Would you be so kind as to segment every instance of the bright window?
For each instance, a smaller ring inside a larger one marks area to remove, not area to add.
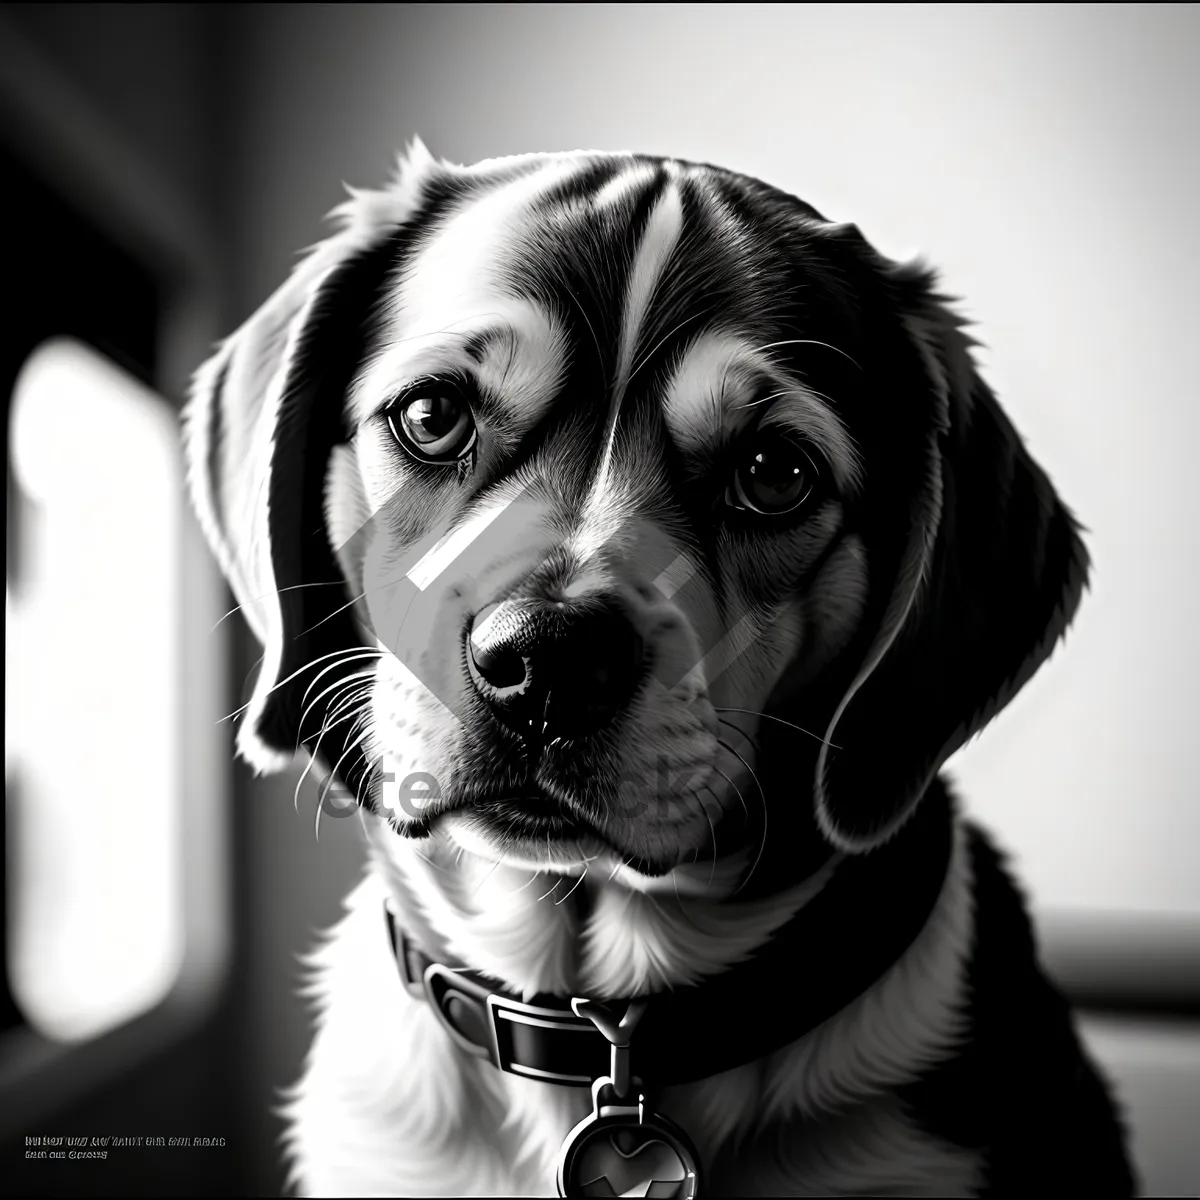
[[[76,1041],[96,1036],[153,1008],[170,993],[181,969],[185,933],[180,752],[180,530],[183,517],[180,456],[175,416],[161,398],[81,342],[59,339],[44,343],[26,362],[15,387],[9,436],[17,498],[18,577],[6,588],[8,848],[10,988],[30,1025],[53,1040]]]

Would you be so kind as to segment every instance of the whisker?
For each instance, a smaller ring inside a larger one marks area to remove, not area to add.
[[[361,647],[342,648],[321,656],[306,663],[284,679],[279,681],[269,689],[268,694],[277,690],[320,663],[329,659],[363,651],[383,657],[384,652],[379,650]],[[249,707],[250,701],[240,706],[221,720],[228,720],[234,718],[243,712]]]
[[[317,735],[315,745],[309,753],[309,759],[297,783],[294,795],[294,810],[298,812],[298,799],[304,783],[313,767],[321,740],[328,730],[346,717],[340,717],[335,721],[329,722],[335,710],[331,710],[326,716],[326,720]],[[308,711],[307,708],[301,716],[301,728]],[[360,695],[357,699],[358,704],[366,699],[366,695]],[[360,693],[366,689],[359,687],[356,691]],[[346,686],[346,680],[342,684],[334,686]],[[360,804],[362,799],[356,796]]]
[[[336,699],[331,701],[327,715],[332,717],[345,700],[338,694],[347,690],[358,693],[369,689],[368,683],[374,676],[374,671],[357,672],[332,684],[316,696],[302,709],[299,728],[302,728],[309,715],[325,695],[333,693]]]
[[[718,737],[718,744],[736,757],[742,764],[750,775],[755,786],[765,803],[765,792],[754,770],[750,766],[746,759],[735,749]],[[739,790],[739,799],[741,798],[741,794]],[[745,808],[744,800],[743,802],[743,808]]]
[[[335,770],[347,753],[359,746],[369,736],[370,726],[367,720],[368,714],[367,706],[363,702],[367,697],[366,689],[360,688],[361,697],[357,706],[350,706],[342,715],[332,720],[332,714],[326,714],[315,740],[312,752],[314,756],[319,753],[321,744],[326,736],[338,725],[346,721],[350,721],[350,729],[344,753],[335,766]]]
[[[373,756],[364,756],[364,760],[367,764],[367,768],[355,789],[356,799],[358,803],[357,815],[363,831],[367,832],[365,823],[364,810],[366,803],[362,793],[364,787],[368,785],[373,776],[376,769],[385,757],[386,751],[381,750]]]
[[[759,849],[748,873],[731,895],[736,896],[749,882],[760,862],[765,849],[767,835],[769,811],[760,785],[759,790],[761,801],[763,823]],[[719,768],[714,768],[728,780],[731,786],[736,787]]]
[[[356,683],[352,680],[345,685],[347,693],[330,706],[328,715],[332,718],[338,716],[347,708],[362,704],[371,695],[371,689],[368,682],[360,682]]]
[[[352,662],[383,657],[381,651],[362,648],[337,652],[341,655],[340,660],[326,665],[309,684],[302,696],[302,703],[307,701],[310,693],[322,677],[331,671]]]
[[[450,873],[450,869],[443,865],[434,861],[426,855],[422,853],[416,845],[412,843],[411,852],[429,867],[447,874]],[[401,832],[393,822],[393,827],[397,833]]]
[[[294,794],[294,810],[298,815],[299,809],[299,796],[304,783],[312,769],[315,761],[315,754],[309,753],[308,760],[298,780]]]
[[[335,716],[346,707],[348,703],[357,703],[362,701],[371,693],[370,682],[373,678],[373,672],[359,672],[329,687],[311,701],[302,711],[300,724],[302,728],[309,715],[326,693],[333,692],[335,697],[330,703],[325,716],[331,718]]]
[[[747,409],[763,405],[788,394],[793,390],[786,387],[772,394],[750,401],[745,404],[734,406],[736,410]]]
[[[719,723],[725,726],[748,742],[756,754],[761,754],[761,747],[754,737],[753,737],[739,726],[723,717],[718,715],[717,719]]]
[[[698,928],[688,912],[683,905],[681,897],[678,890],[678,878],[674,871],[671,871],[671,877],[674,893],[681,916],[694,928]]]
[[[341,606],[335,609],[310,626],[298,632],[297,637],[303,636],[315,630],[331,619],[351,608],[366,596],[367,592],[363,591]]]
[[[210,630],[210,633],[215,631],[220,625],[236,613],[243,611],[246,607],[260,602],[273,595],[279,595],[290,591],[308,588],[327,587],[340,587],[345,586],[339,581],[322,581],[296,584],[273,590],[236,605],[217,620]]]
[[[691,791],[687,794],[695,799],[709,826],[712,840],[713,850],[709,880],[707,882],[706,887],[711,887],[715,874],[718,851],[715,828],[706,808],[695,791]],[[715,799],[720,799],[713,793]]]
[[[389,589],[399,588],[405,584],[407,577],[397,579],[391,579],[370,588],[365,588],[347,602],[296,635],[302,636],[318,628],[327,621],[345,611],[367,597]],[[409,609],[415,599],[415,591],[409,601]],[[401,619],[400,626],[408,615],[406,608],[405,617]]]
[[[763,351],[790,345],[814,345],[829,349],[843,356],[853,365],[861,371],[862,367],[852,356],[837,347],[825,342],[814,339],[791,339],[789,340],[781,341],[758,347],[755,353],[759,353]]]
[[[588,866],[586,860],[583,865],[583,872],[579,877],[576,882],[562,898],[554,902],[556,906],[561,904],[567,900],[584,880],[588,872]]]
[[[526,883],[511,891],[505,894],[510,896],[515,895],[529,887],[539,876],[539,872],[531,871],[529,878]]]
[[[718,712],[732,712],[755,716],[765,720],[774,721],[794,729],[824,744],[825,739],[814,733],[788,720],[762,712],[730,707],[714,708]],[[830,746],[835,749],[843,749],[835,743],[829,742]]]
[[[504,862],[506,855],[503,851],[501,856],[485,874],[478,884],[472,890],[471,894],[474,895],[483,887],[495,872]]]
[[[365,727],[350,741],[330,772],[325,782],[324,790],[318,798],[317,812],[314,831],[316,840],[319,840],[319,831],[320,819],[324,809],[324,805],[334,785],[338,779],[337,772],[344,760],[360,746],[368,731]],[[358,800],[357,791],[354,797]],[[347,714],[348,717],[356,714]]]
[[[765,850],[769,810],[764,789],[756,773],[741,754],[731,746],[718,739],[718,743],[740,760],[753,780],[762,811],[763,825],[758,852],[749,872],[733,892],[734,897],[748,884],[758,865]],[[748,819],[749,813],[739,789],[718,767],[714,767],[730,784],[738,794]]]
[[[678,890],[678,878],[673,870],[671,876],[675,896],[682,919],[694,930],[702,936],[708,936],[711,931],[706,929],[698,923],[684,905]]]
[[[318,747],[324,736],[343,722],[349,720],[361,720],[364,715],[365,708],[352,709],[335,719],[327,719],[322,725],[316,736],[316,743]]]
[[[739,801],[747,818],[749,817],[749,810],[739,789],[733,787],[737,793]],[[716,771],[729,781],[731,786],[734,786],[727,776],[716,767],[712,766],[712,770]],[[732,749],[725,743],[718,739],[718,744],[733,753]]]
[[[632,370],[625,385],[628,386],[661,346],[689,323],[709,314],[712,309],[695,311],[681,321],[665,335],[646,353]]]
[[[604,359],[602,347],[588,316],[584,306],[572,289],[566,288],[567,293],[575,303],[591,335],[596,350],[598,366],[603,364]]]

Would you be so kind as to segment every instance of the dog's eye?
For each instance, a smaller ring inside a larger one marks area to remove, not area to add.
[[[821,476],[814,457],[795,439],[780,431],[760,430],[750,440],[741,452],[726,494],[727,503],[734,508],[764,515],[780,515],[796,511],[811,497]]]
[[[451,464],[460,460],[470,452],[476,440],[476,428],[470,406],[462,388],[456,383],[449,381],[429,381],[411,387],[388,406],[386,413],[389,426],[394,437],[401,447],[418,460],[429,463]]]

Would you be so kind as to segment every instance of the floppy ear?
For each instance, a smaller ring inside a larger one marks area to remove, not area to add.
[[[884,285],[886,307],[899,316],[905,343],[927,385],[929,406],[918,485],[911,501],[883,615],[863,665],[835,711],[818,758],[815,792],[817,818],[824,833],[839,849],[865,852],[890,838],[908,818],[943,762],[1003,708],[1049,655],[1072,618],[1086,581],[1089,560],[1074,519],[1029,453],[975,367],[961,321],[932,289],[932,273],[920,267],[900,267],[878,255],[852,226],[833,227],[832,236],[850,245]]]
[[[305,706],[322,693],[337,700],[338,686],[363,663],[346,659],[361,640],[349,608],[346,584],[329,545],[324,510],[326,476],[334,447],[346,441],[344,395],[364,352],[369,323],[400,256],[436,165],[418,139],[410,148],[391,187],[379,192],[355,192],[334,214],[342,228],[303,259],[286,283],[197,371],[185,419],[184,441],[190,493],[202,526],[246,618],[265,650],[262,664],[237,735],[241,756],[261,772],[283,769],[303,744],[312,748],[324,720],[320,703]],[[323,757],[336,759],[344,748],[345,738],[321,744]]]

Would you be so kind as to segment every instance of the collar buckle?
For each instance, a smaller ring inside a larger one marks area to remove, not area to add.
[[[496,990],[471,972],[452,969],[428,959],[414,944],[394,918],[389,905],[385,907],[388,931],[403,987],[415,998],[426,1000],[455,1044],[467,1054],[487,1060],[505,1072],[559,1085],[587,1087],[605,1070],[610,1046],[592,1021],[562,1009],[526,1003]]]

